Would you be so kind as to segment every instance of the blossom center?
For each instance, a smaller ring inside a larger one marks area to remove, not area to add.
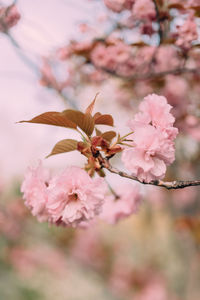
[[[68,197],[69,201],[77,201],[78,199],[78,194],[76,193],[71,193],[73,194],[69,194]]]

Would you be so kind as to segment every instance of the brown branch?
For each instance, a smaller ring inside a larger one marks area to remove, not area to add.
[[[163,39],[162,23],[161,22],[160,14],[157,2],[155,1],[157,0],[153,0],[154,6],[155,6],[156,16],[156,20],[158,25],[158,29],[159,41],[158,46],[162,43]]]
[[[137,80],[146,80],[158,78],[163,77],[170,74],[175,75],[190,73],[196,74],[200,75],[200,68],[193,68],[179,67],[174,69],[158,72],[151,72],[144,74],[135,74],[132,76],[123,76],[115,72],[105,68],[98,68],[116,77],[124,79],[128,81]]]
[[[188,181],[175,181],[167,182],[160,180],[156,180],[149,182],[148,183],[140,180],[136,177],[128,174],[125,172],[121,171],[116,168],[112,167],[107,159],[103,158],[99,153],[99,157],[98,158],[100,163],[102,167],[107,169],[110,172],[114,174],[116,174],[122,177],[126,178],[139,182],[143,184],[154,185],[154,186],[163,187],[169,190],[174,189],[180,189],[192,186],[200,186],[200,180]]]

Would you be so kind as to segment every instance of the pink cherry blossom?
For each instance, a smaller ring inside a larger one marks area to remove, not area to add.
[[[192,14],[194,13],[190,14],[188,18],[183,25],[178,28],[178,38],[176,41],[176,45],[186,50],[189,50],[191,46],[193,41],[198,39],[197,26],[195,22],[194,15]]]
[[[132,146],[125,149],[122,154],[122,160],[126,167],[126,168],[130,170],[134,176],[138,177],[142,181],[149,182],[152,180],[160,179],[164,177],[166,170],[166,165],[170,165],[175,159],[174,155],[175,151],[173,142],[178,132],[177,128],[172,127],[175,120],[171,113],[170,114],[171,106],[167,102],[165,97],[153,94],[144,98],[144,101],[139,105],[140,112],[136,114],[134,119],[129,121],[128,125],[133,133],[131,137],[133,139]]]
[[[16,6],[14,5],[13,5],[9,7],[0,7],[0,31],[6,31],[17,24],[17,23],[21,17],[18,11]]]
[[[178,132],[177,128],[173,127],[174,121],[175,123],[175,119],[173,116],[170,112],[172,108],[172,106],[168,104],[166,98],[162,96],[159,96],[155,94],[152,94],[145,97],[143,102],[142,102],[139,107],[140,113],[136,114],[134,120],[129,121],[129,125],[132,129],[134,132],[134,127],[136,123],[148,124],[153,125],[158,131],[158,129],[163,132],[162,133],[163,137],[168,138],[172,140],[175,138]]]
[[[91,59],[95,66],[100,67],[106,67],[107,63],[106,50],[106,46],[102,44],[98,44],[94,49],[91,54]]]
[[[22,184],[21,190],[24,194],[25,204],[31,211],[34,216],[36,216],[39,221],[48,221],[53,224],[65,226],[71,226],[75,227],[84,221],[90,221],[101,212],[104,198],[104,194],[106,190],[106,186],[102,178],[92,179],[83,169],[76,167],[70,167],[64,170],[62,174],[52,177],[49,181],[49,176],[47,171],[43,169],[41,164],[41,162],[37,168],[29,168]]]
[[[140,204],[141,202],[141,196],[138,185],[134,184],[125,184],[127,185],[123,185],[116,188],[115,191],[119,198],[117,199],[116,200],[114,196],[108,196],[105,200],[105,202],[103,206],[103,210],[99,218],[111,224],[114,224],[123,219],[137,212]]]
[[[199,8],[200,6],[200,1],[198,0],[189,0],[187,4],[187,7],[190,8]]]
[[[170,45],[162,46],[161,46],[157,49],[156,56],[155,71],[160,72],[174,69],[180,66],[180,59],[178,55],[178,52],[176,48]]]
[[[115,12],[119,13],[120,12],[125,9],[131,9],[132,6],[135,0],[104,0],[104,2],[107,7]]]
[[[155,6],[152,0],[136,0],[134,5],[133,6],[132,13],[135,18],[140,19],[149,19],[153,20],[154,19],[156,15]]]
[[[76,227],[78,225],[83,221],[90,221],[97,215],[101,212],[102,207],[104,199],[104,193],[106,186],[102,178],[92,179],[83,169],[76,167],[69,167],[60,175],[53,178],[50,183],[48,189],[48,196],[47,209],[53,223],[63,224],[63,225]]]
[[[200,119],[195,116],[191,115],[188,115],[186,118],[186,119],[183,126],[185,131],[197,141],[200,141]]]
[[[173,114],[176,118],[179,117],[183,116],[186,111],[188,102],[188,89],[189,87],[187,82],[184,78],[177,76],[172,75],[168,75],[165,79],[165,84],[164,88],[162,92],[167,98],[168,99],[168,103],[173,106],[172,110]]]
[[[44,169],[40,163],[37,168],[28,168],[26,175],[25,173],[25,178],[22,184],[21,189],[22,194],[23,192],[23,197],[25,201],[25,205],[30,209],[33,215],[37,217],[37,218],[40,222],[45,221],[47,221],[49,216],[47,211],[46,206],[48,200],[47,187],[49,179],[49,175],[48,171]]]
[[[152,123],[152,125],[158,128],[164,128],[173,126],[175,119],[171,113],[169,112],[172,108],[172,106],[168,104],[166,98],[163,96],[159,96],[155,94],[151,94],[151,95],[146,96],[139,106],[139,108],[140,112],[135,116],[135,120],[138,122],[142,122],[146,124]]]
[[[102,68],[106,68],[106,69],[118,71],[120,68],[120,66],[125,66],[123,65],[129,64],[129,60],[131,56],[131,47],[127,45],[120,41],[117,41],[115,45],[110,46],[106,46],[102,44],[97,45],[94,49],[91,54],[91,59],[95,66]]]

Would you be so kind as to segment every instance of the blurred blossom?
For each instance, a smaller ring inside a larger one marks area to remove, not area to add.
[[[180,65],[180,58],[179,58],[177,50],[176,51],[175,47],[167,45],[161,45],[157,50],[155,68],[157,72],[160,72],[173,69],[179,67]]]
[[[185,114],[186,109],[187,107],[188,101],[187,97],[188,89],[189,88],[186,80],[183,78],[171,75],[169,75],[164,79],[166,80],[165,85],[163,91],[164,94],[168,100],[169,104],[173,107],[172,111],[173,115],[177,118],[180,117]]]
[[[189,115],[186,117],[185,124],[185,129],[187,133],[195,139],[195,140],[200,141],[200,119],[195,116]]]
[[[179,26],[177,36],[178,34],[178,37],[176,41],[176,45],[184,49],[185,50],[189,50],[193,41],[197,40],[198,36],[197,30],[197,26],[195,22],[195,19],[193,14],[190,14],[186,21],[185,22],[182,26]]]
[[[12,27],[16,25],[21,17],[19,12],[18,11],[17,7],[14,5],[12,5],[8,7],[1,7],[1,3],[0,6],[0,31],[5,32],[6,32]]]
[[[135,0],[135,4],[133,6],[132,12],[135,17],[135,18],[140,19],[147,19],[145,18],[152,20],[156,17],[155,5],[152,0]]]
[[[9,257],[10,261],[20,274],[24,277],[31,277],[38,269],[45,268],[50,272],[56,275],[62,275],[67,267],[65,258],[62,252],[57,249],[52,249],[46,246],[40,245],[42,246],[33,246],[32,248],[28,248],[17,246],[10,250]]]
[[[186,190],[182,189],[174,191],[173,192],[172,196],[173,202],[177,208],[184,208],[195,203],[193,202],[196,200],[197,194],[198,192],[196,188],[192,187],[188,187]]]
[[[42,222],[48,220],[48,212],[46,206],[48,200],[47,189],[48,184],[50,176],[48,171],[42,167],[41,161],[37,168],[28,168],[27,172],[26,172],[24,180],[21,187],[21,192],[23,193],[23,197],[25,200],[25,205],[30,209],[33,216],[37,216],[38,221]]]
[[[113,11],[118,13],[125,9],[131,9],[132,6],[135,1],[136,0],[104,0],[105,5],[110,9],[113,10]]]
[[[116,258],[112,267],[111,273],[109,279],[109,285],[114,295],[119,295],[122,297],[126,297],[127,299],[130,292],[134,287],[134,270],[131,264],[127,263],[124,259]]]
[[[151,186],[153,187],[148,187],[146,193],[145,197],[147,202],[150,202],[150,205],[154,205],[152,206],[155,207],[159,208],[165,205],[167,200],[166,199],[166,191],[161,188],[155,187]]]
[[[105,203],[103,206],[103,210],[100,216],[100,218],[107,222],[111,224],[114,224],[123,219],[126,218],[131,215],[137,213],[138,210],[141,202],[141,195],[139,190],[139,186],[136,184],[123,184],[125,185],[118,186],[115,190],[117,197],[116,199],[114,196],[110,196],[105,199]]]
[[[101,270],[104,266],[106,262],[105,261],[105,253],[100,234],[97,227],[93,225],[86,230],[87,231],[80,230],[77,232],[71,249],[72,257],[84,264],[92,267],[96,269]]]
[[[169,295],[163,281],[159,279],[152,279],[147,285],[138,295],[137,297],[133,296],[132,300],[167,300],[169,299]],[[170,294],[170,299],[174,299],[171,296]]]

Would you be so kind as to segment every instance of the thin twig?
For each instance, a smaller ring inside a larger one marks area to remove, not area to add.
[[[100,153],[98,158],[100,163],[102,167],[107,169],[110,172],[119,175],[119,176],[133,180],[143,184],[154,185],[154,186],[163,187],[169,190],[172,189],[180,189],[192,186],[200,186],[200,180],[188,181],[175,181],[167,182],[160,180],[154,180],[150,182],[147,182],[139,180],[137,177],[130,175],[125,172],[118,170],[118,169],[111,166],[108,160],[102,157]]]
[[[108,182],[106,180],[106,182],[111,193],[112,193],[116,200],[118,200],[120,197],[114,190]]]

